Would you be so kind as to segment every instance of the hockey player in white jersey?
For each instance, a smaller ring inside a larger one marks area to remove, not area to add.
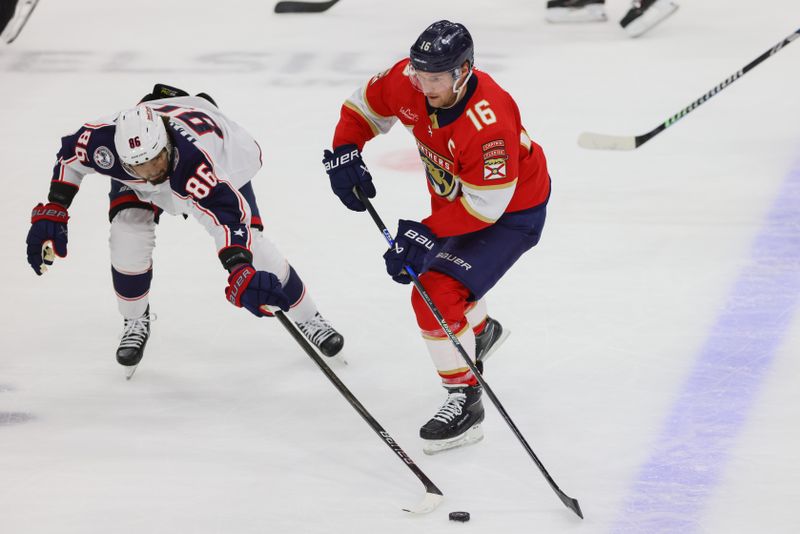
[[[85,175],[95,173],[110,176],[110,243],[113,284],[124,321],[122,339],[116,354],[129,379],[141,359],[150,333],[149,293],[152,277],[152,254],[155,243],[155,228],[162,211],[172,215],[191,215],[203,224],[214,240],[218,257],[229,274],[225,295],[231,303],[258,316],[270,315],[268,307],[281,308],[298,326],[303,333],[325,356],[334,357],[342,348],[344,339],[318,311],[299,276],[271,241],[264,234],[251,180],[262,166],[262,153],[256,141],[240,126],[222,114],[208,95],[190,96],[181,90],[159,84],[136,107],[82,126],[74,134],[64,137],[53,173],[47,204],[35,206],[27,241],[28,262],[40,276],[57,256],[67,257],[69,207]]]

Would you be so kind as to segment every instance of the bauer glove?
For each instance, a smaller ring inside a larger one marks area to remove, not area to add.
[[[358,186],[367,198],[374,198],[376,194],[371,175],[362,158],[360,151],[355,144],[339,146],[332,151],[328,150],[324,151],[323,163],[330,180],[331,187],[334,192],[348,209],[361,212],[366,210],[365,206],[358,198],[354,192],[354,187]]]
[[[258,317],[272,315],[265,306],[276,306],[285,312],[289,310],[291,304],[278,279],[274,274],[264,271],[258,271],[250,264],[244,264],[234,269],[228,277],[228,286],[225,291],[226,297],[232,304],[238,307],[243,307]]]
[[[47,269],[46,265],[52,265],[56,255],[63,258],[67,256],[68,231],[67,226],[69,217],[67,209],[59,204],[51,202],[45,205],[38,203],[32,211],[31,226],[26,239],[27,249],[27,260],[37,275],[42,275]]]
[[[438,241],[435,235],[428,227],[421,223],[407,220],[400,220],[394,244],[383,255],[388,273],[396,282],[404,284],[410,283],[411,279],[409,275],[404,269],[407,264],[416,274],[420,274],[426,264],[426,258],[438,248]]]

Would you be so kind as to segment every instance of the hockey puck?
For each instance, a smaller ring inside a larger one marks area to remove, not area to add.
[[[461,511],[455,511],[449,513],[449,518],[451,521],[466,522],[470,520],[470,516],[469,512]]]

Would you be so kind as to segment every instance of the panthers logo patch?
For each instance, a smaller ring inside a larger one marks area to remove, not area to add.
[[[457,178],[451,173],[454,166],[453,162],[445,158],[418,141],[418,147],[421,159],[425,166],[427,178],[435,194],[442,197],[448,197],[456,192]]]
[[[453,192],[456,182],[454,176],[443,169],[424,156],[420,156],[425,165],[427,178],[437,196],[447,197]]]

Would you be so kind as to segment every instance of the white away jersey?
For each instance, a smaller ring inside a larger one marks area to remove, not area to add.
[[[218,108],[203,98],[187,96],[161,99],[147,102],[157,113],[169,118],[167,128],[173,147],[170,178],[162,184],[154,185],[127,173],[122,166],[114,145],[116,115],[85,124],[75,133],[62,139],[62,145],[53,174],[53,181],[79,187],[85,175],[91,173],[103,174],[128,186],[140,200],[152,203],[170,214],[191,214],[201,222],[215,239],[218,251],[232,245],[250,249],[251,208],[240,190],[247,185],[262,165],[261,150],[255,140],[240,126],[221,113]]]

